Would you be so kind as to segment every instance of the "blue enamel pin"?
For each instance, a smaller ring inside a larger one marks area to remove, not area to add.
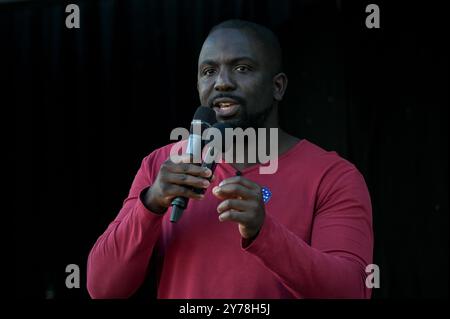
[[[270,199],[272,195],[271,190],[270,192],[269,188],[264,186],[264,188],[263,186],[261,190],[263,197],[263,202],[266,204]]]

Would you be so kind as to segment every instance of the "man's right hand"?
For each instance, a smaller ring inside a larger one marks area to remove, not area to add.
[[[195,193],[191,188],[202,188],[206,189],[211,183],[207,179],[211,177],[212,171],[191,163],[191,158],[188,154],[179,157],[179,161],[174,162],[169,158],[161,165],[160,170],[156,179],[152,186],[148,188],[144,198],[144,205],[152,212],[160,214],[165,213],[174,198],[180,196],[195,199],[202,199],[204,195]]]

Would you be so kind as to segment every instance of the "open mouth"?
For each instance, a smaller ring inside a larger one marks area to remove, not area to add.
[[[224,99],[220,98],[215,100],[213,104],[213,108],[216,113],[216,115],[220,118],[229,118],[234,116],[238,112],[240,105],[237,101],[230,99]]]

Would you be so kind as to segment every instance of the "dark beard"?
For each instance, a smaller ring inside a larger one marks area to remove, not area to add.
[[[255,129],[263,127],[268,117],[272,111],[274,106],[271,105],[265,109],[258,112],[250,115],[245,107],[243,107],[242,117],[238,119],[228,121],[228,123],[235,127],[239,127],[244,130],[251,127]]]

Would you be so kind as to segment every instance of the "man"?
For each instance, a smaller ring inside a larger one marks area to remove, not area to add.
[[[327,152],[305,140],[299,140],[280,129],[278,135],[278,170],[273,174],[259,175],[259,163],[219,163],[214,173],[214,179],[209,182],[212,172],[190,163],[188,157],[174,164],[169,158],[171,145],[156,150],[144,159],[119,214],[92,248],[88,262],[88,291],[93,298],[126,298],[132,296],[146,278],[151,258],[157,270],[158,298],[369,298],[371,293],[365,284],[365,267],[372,262],[373,241],[370,198],[363,178],[354,166],[333,152]],[[228,122],[243,128],[278,128],[278,103],[282,100],[287,84],[287,76],[282,72],[281,51],[275,35],[266,28],[246,21],[229,20],[213,28],[204,43],[198,61],[198,88],[201,104],[214,108],[218,121]],[[179,222],[175,224],[169,222],[171,200],[178,195],[192,199]],[[199,195],[191,190],[192,186],[206,189],[205,195]]]

